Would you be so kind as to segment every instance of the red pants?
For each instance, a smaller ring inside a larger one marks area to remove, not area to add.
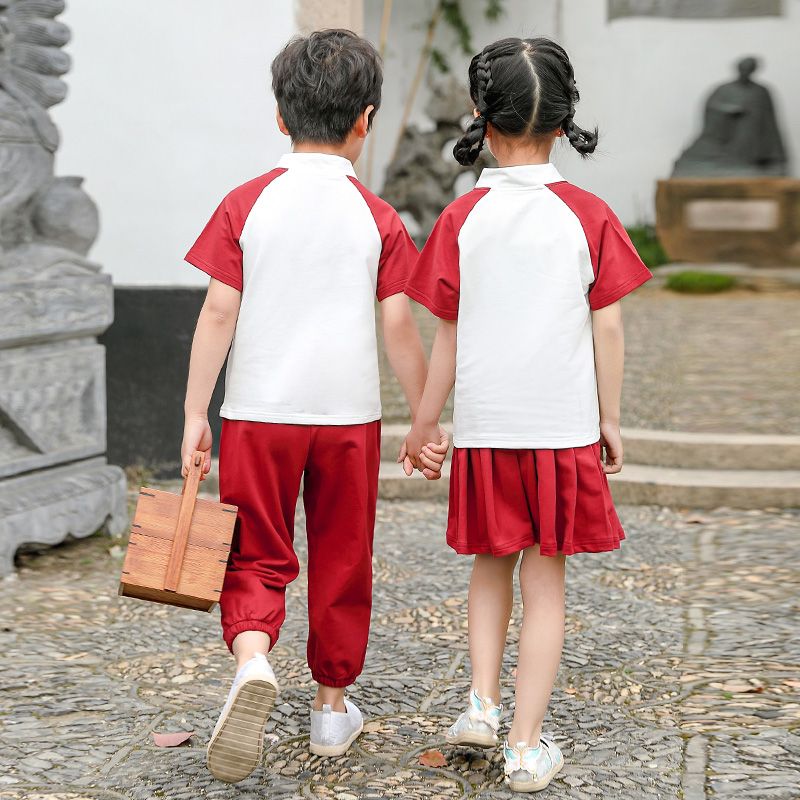
[[[306,654],[314,680],[326,686],[343,687],[351,684],[362,671],[368,638],[372,595],[372,552],[380,455],[380,421],[359,425],[336,426],[296,425],[223,420],[219,473],[221,501],[239,506],[237,525],[220,601],[224,639],[230,649],[234,638],[243,631],[265,631],[274,645],[285,617],[285,587],[298,576],[299,566],[293,545],[295,510],[302,480],[308,544],[308,600],[309,634]]]

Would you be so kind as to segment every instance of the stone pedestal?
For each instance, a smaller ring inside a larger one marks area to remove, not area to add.
[[[673,260],[706,263],[719,262],[736,262],[757,266],[800,265],[800,180],[785,178],[676,178],[659,181],[656,198],[656,219],[657,233],[666,252]]]
[[[111,277],[84,269],[77,274],[48,278],[44,275],[6,282],[0,271],[0,575],[12,571],[14,551],[24,543],[55,544],[70,535],[82,538],[105,526],[111,533],[121,533],[126,527],[126,481],[122,469],[107,464],[102,456],[106,447],[105,350],[94,338],[110,324],[113,314]]]

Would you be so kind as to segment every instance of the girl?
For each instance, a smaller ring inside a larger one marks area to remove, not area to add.
[[[580,129],[574,121],[578,92],[568,54],[551,40],[507,38],[491,44],[473,58],[468,73],[476,117],[453,149],[459,164],[472,164],[486,143],[500,166],[484,170],[474,190],[454,201],[441,215],[407,284],[406,292],[440,318],[423,398],[403,451],[417,468],[435,469],[437,455],[426,443],[439,441],[438,418],[455,381],[454,443],[447,541],[458,553],[475,555],[469,591],[469,645],[473,676],[468,708],[447,732],[450,743],[490,746],[499,740],[501,663],[512,606],[513,573],[519,558],[524,613],[520,639],[513,721],[504,748],[506,778],[512,790],[526,792],[544,789],[564,763],[557,745],[540,735],[563,644],[565,556],[617,549],[624,535],[611,499],[606,474],[621,470],[620,405],[624,351],[620,299],[650,278],[619,220],[602,200],[566,182],[548,160],[556,138],[565,137],[582,156],[594,152],[598,132]]]

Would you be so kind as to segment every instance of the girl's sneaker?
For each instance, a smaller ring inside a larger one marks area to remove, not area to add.
[[[330,705],[324,705],[321,711],[311,710],[310,752],[315,755],[331,757],[343,755],[350,747],[363,730],[363,716],[355,704],[345,697],[344,702],[346,712],[335,712]]]
[[[541,736],[539,746],[535,748],[529,748],[525,742],[521,742],[512,747],[506,741],[503,747],[506,781],[512,791],[519,792],[536,792],[545,789],[563,766],[563,755],[555,743]]]
[[[483,747],[491,747],[498,743],[498,732],[502,710],[502,706],[493,704],[490,698],[481,698],[473,688],[470,693],[468,709],[460,715],[458,719],[447,732],[446,739],[448,743],[458,745],[473,745]]]
[[[235,783],[243,780],[253,772],[260,762],[262,753],[264,729],[275,701],[278,689],[275,675],[265,656],[259,653],[244,664],[237,672],[226,702],[211,737],[207,752],[207,767],[214,777],[225,782]]]

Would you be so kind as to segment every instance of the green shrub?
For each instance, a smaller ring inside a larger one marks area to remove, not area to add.
[[[626,229],[637,251],[645,264],[650,268],[657,267],[669,262],[669,259],[660,242],[653,227],[649,225],[641,225],[632,227]]]
[[[668,276],[665,286],[670,290],[683,293],[700,294],[716,293],[728,290],[735,286],[736,282],[733,276],[715,273],[687,270]]]

